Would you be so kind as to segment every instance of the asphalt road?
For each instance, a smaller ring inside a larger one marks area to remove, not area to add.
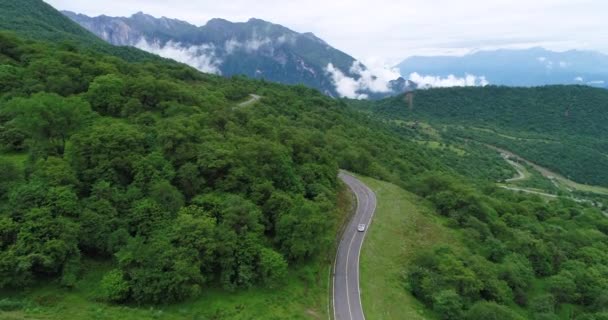
[[[335,262],[333,276],[333,299],[334,319],[341,320],[361,320],[365,319],[360,298],[359,277],[359,257],[364,238],[374,213],[376,206],[376,198],[373,191],[356,178],[342,171],[339,175],[340,179],[345,182],[356,196],[357,200],[357,205],[356,212],[347,226],[340,241]],[[358,224],[366,224],[366,228],[364,232],[358,232],[357,229]]]

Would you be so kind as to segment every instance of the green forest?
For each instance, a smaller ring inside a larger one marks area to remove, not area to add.
[[[404,269],[406,285],[413,295],[438,314],[440,319],[606,319],[608,315],[608,282],[607,251],[608,221],[601,211],[591,206],[582,206],[570,200],[564,199],[549,202],[537,196],[522,195],[494,187],[474,188],[458,180],[429,172],[414,180],[410,189],[428,201],[438,214],[445,218],[446,223],[460,235],[463,243],[438,246],[431,250],[418,252],[414,263]]]
[[[350,101],[351,105],[385,119],[398,119],[410,121],[430,121],[440,126],[445,126],[450,133],[443,135],[448,138],[460,137],[495,145],[516,153],[531,161],[551,169],[578,182],[593,185],[608,186],[608,151],[607,128],[608,90],[582,86],[552,86],[529,88],[517,88],[488,86],[481,88],[442,88],[427,90],[419,90],[414,93],[413,103],[411,108],[402,96],[375,102],[364,102]]]
[[[117,57],[83,51],[67,42],[56,44],[24,40],[8,33],[0,33],[0,134],[2,175],[0,191],[1,227],[0,288],[21,288],[52,279],[69,289],[82,274],[81,261],[86,258],[111,260],[115,266],[99,283],[101,298],[109,302],[168,303],[194,297],[207,287],[221,287],[229,290],[259,286],[273,287],[282,284],[287,268],[314,257],[335,239],[328,223],[336,204],[338,167],[395,182],[432,168],[455,173],[446,163],[456,160],[462,172],[473,171],[469,159],[446,152],[446,158],[432,156],[443,153],[404,139],[413,132],[387,126],[313,90],[300,86],[289,87],[236,77],[228,79],[204,74],[174,62],[132,63]],[[252,92],[264,97],[252,106],[238,106]]]

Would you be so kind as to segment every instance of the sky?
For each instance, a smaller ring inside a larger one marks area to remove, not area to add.
[[[540,46],[550,50],[563,51],[572,49],[601,51],[608,54],[608,1],[604,0],[312,0],[301,1],[285,0],[115,0],[98,1],[77,0],[44,0],[59,10],[68,10],[89,15],[129,16],[140,11],[154,16],[180,19],[199,26],[214,18],[221,18],[235,22],[244,22],[253,17],[283,25],[297,32],[312,32],[332,46],[352,56],[357,60],[349,71],[360,75],[358,79],[347,77],[345,71],[328,64],[326,70],[331,77],[340,95],[355,98],[367,98],[363,91],[384,92],[389,90],[389,81],[401,76],[424,86],[482,86],[491,83],[482,75],[473,75],[440,77],[415,73],[403,76],[395,66],[409,56],[420,55],[462,55],[477,51],[503,48],[520,49]],[[219,73],[217,61],[211,56],[199,53],[206,48],[160,47],[144,43],[140,48],[193,66],[204,72]],[[368,69],[360,68],[363,63]]]
[[[312,0],[302,1],[280,0],[170,0],[109,0],[105,1],[45,0],[59,10],[68,10],[93,16],[104,14],[112,16],[128,16],[139,11],[159,17],[163,16],[184,20],[197,25],[203,25],[212,18],[222,18],[237,22],[254,17],[280,24],[299,32],[312,32],[333,46],[370,65],[377,64],[394,65],[411,55],[460,55],[476,50],[502,48],[523,48],[539,46],[554,50],[580,49],[595,50],[608,53],[608,1],[600,0],[375,0]]]

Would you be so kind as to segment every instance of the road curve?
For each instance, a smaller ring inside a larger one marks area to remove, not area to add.
[[[359,257],[364,238],[376,208],[376,197],[373,191],[356,178],[345,172],[340,172],[339,177],[352,191],[355,195],[357,200],[357,205],[355,214],[347,225],[339,244],[333,271],[333,309],[334,319],[339,320],[365,320],[360,297],[359,278]],[[366,224],[366,228],[364,232],[358,232],[357,229],[358,224]]]

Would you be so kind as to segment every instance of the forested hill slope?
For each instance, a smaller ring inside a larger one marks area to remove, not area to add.
[[[517,153],[532,161],[549,168],[582,183],[608,185],[608,116],[608,90],[581,86],[552,86],[529,88],[514,88],[489,86],[481,88],[450,88],[415,91],[413,98],[413,105],[409,105],[403,96],[376,102],[354,102],[352,103],[386,119],[419,120],[432,121],[446,125],[452,135],[469,138],[500,146]]]
[[[92,33],[83,28],[41,0],[0,0],[0,31],[12,31],[24,37],[39,40],[58,42],[69,42],[73,44],[93,50],[105,53],[119,56],[126,59],[135,61],[152,60],[161,60],[154,55],[149,54],[143,51],[124,47],[116,47],[108,44],[97,37]]]
[[[485,124],[537,133],[601,136],[608,137],[608,126],[604,125],[608,122],[608,90],[583,86],[551,86],[528,88],[519,88],[487,86],[488,87],[446,88],[416,91],[415,96],[414,108],[411,110],[406,106],[402,97],[385,100],[376,107],[375,112],[388,116],[402,116],[441,119],[467,124]]]
[[[429,169],[446,167],[433,160],[420,145],[404,141],[403,137],[314,90],[300,86],[290,87],[239,78],[228,79],[202,74],[186,65],[131,63],[113,57],[59,45],[21,40],[10,34],[0,33],[0,228],[0,288],[22,288],[47,279],[58,279],[65,287],[72,287],[81,273],[81,259],[88,256],[111,262],[114,267],[98,286],[103,300],[168,303],[196,295],[209,286],[221,286],[228,289],[280,285],[288,265],[297,265],[314,257],[336,237],[328,226],[336,205],[338,167],[383,178],[412,175]],[[237,106],[252,93],[263,97],[253,105]]]

